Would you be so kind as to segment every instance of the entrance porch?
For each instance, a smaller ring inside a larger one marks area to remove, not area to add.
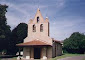
[[[52,46],[42,42],[38,41],[37,40],[38,44],[36,43],[35,45],[32,41],[33,44],[32,45],[24,44],[26,45],[22,44],[18,44],[19,47],[23,47],[23,58],[26,59],[45,59],[52,58]],[[40,43],[40,44],[39,45],[39,43]]]

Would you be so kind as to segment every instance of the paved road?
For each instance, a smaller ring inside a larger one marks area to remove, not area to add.
[[[85,56],[75,56],[73,57],[68,57],[60,59],[57,60],[85,60]]]

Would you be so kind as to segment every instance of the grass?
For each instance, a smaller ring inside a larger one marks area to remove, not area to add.
[[[63,54],[65,55],[54,57],[56,58],[54,58],[50,60],[55,60],[67,57],[77,56],[81,56],[85,55],[85,54]],[[84,60],[85,60],[85,59],[84,58]]]

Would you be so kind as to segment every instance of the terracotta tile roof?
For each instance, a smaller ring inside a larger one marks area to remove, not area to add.
[[[53,38],[51,39],[57,43],[60,43],[61,45],[61,42],[57,40],[56,40]]]
[[[41,41],[37,40],[34,40],[29,42],[17,44],[17,46],[51,46],[51,45]]]
[[[57,40],[52,40],[58,43],[62,43],[61,42]]]

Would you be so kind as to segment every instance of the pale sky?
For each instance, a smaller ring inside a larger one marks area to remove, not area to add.
[[[11,26],[11,30],[12,29],[18,25],[20,23],[25,22],[23,23],[28,23],[28,22],[32,17],[33,19],[38,8],[40,8],[40,10],[44,19],[47,17],[49,18],[50,24],[50,34],[51,38],[55,38],[57,40],[64,40],[64,39],[69,37],[73,32],[78,32],[85,33],[85,0],[0,0],[0,4],[5,4],[9,6],[7,10],[9,11],[6,13],[7,20],[7,24]]]

